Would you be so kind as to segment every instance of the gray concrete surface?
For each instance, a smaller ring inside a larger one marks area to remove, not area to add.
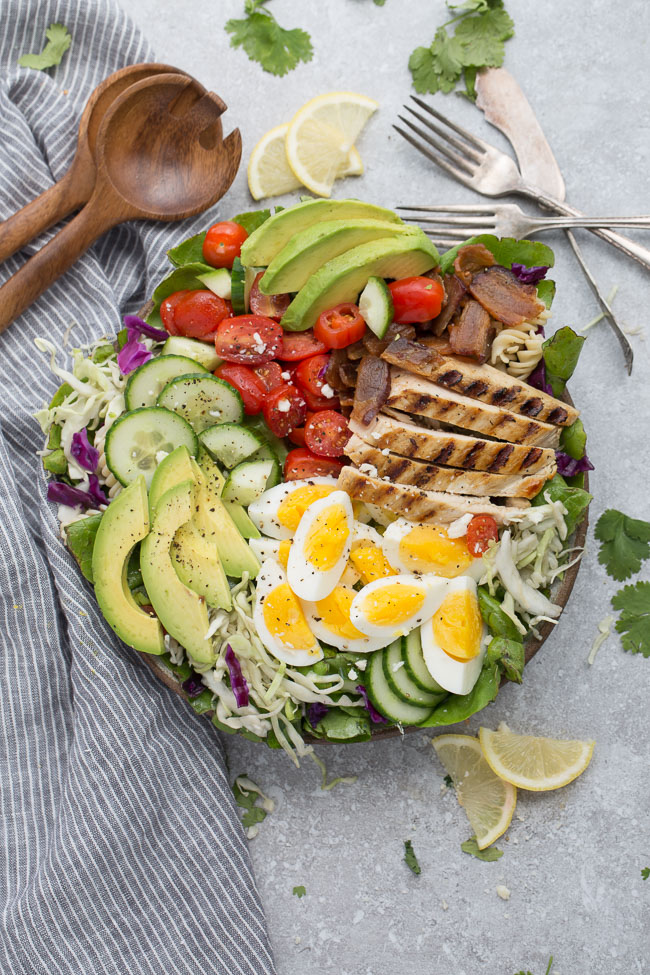
[[[232,773],[248,773],[279,801],[251,846],[280,975],[398,975],[510,975],[522,969],[543,975],[552,953],[555,975],[631,975],[650,971],[650,881],[642,882],[641,868],[650,864],[648,712],[650,661],[624,653],[615,634],[602,648],[592,668],[585,659],[616,586],[599,564],[592,531],[574,594],[555,634],[527,669],[523,687],[508,686],[468,730],[506,720],[515,731],[597,739],[596,754],[587,773],[564,791],[521,795],[512,826],[499,844],[506,852],[497,863],[482,863],[461,853],[460,844],[471,832],[452,793],[441,794],[442,774],[426,732],[383,743],[319,748],[331,774],[356,773],[357,784],[322,793],[318,770],[308,761],[296,771],[283,755],[244,741],[227,741]],[[388,0],[382,9],[368,0],[330,0],[326,3],[275,0],[272,7],[283,25],[309,29],[316,49],[313,61],[283,78],[273,78],[228,45],[223,23],[243,10],[243,0],[123,0],[163,60],[187,69],[228,102],[227,123],[241,127],[245,159],[264,130],[287,119],[310,96],[333,89],[352,89],[376,97],[382,106],[359,141],[366,175],[337,186],[336,195],[354,195],[388,206],[406,202],[470,202],[474,195],[431,168],[393,132],[390,126],[410,89],[407,56],[446,19],[443,0]],[[518,33],[507,45],[506,65],[523,85],[564,170],[569,200],[589,212],[649,212],[649,5],[641,0],[625,3],[506,0]],[[626,377],[617,343],[603,322],[590,332],[572,389],[589,433],[589,452],[594,462],[592,524],[607,506],[650,519],[647,480],[650,391],[646,337],[650,291],[648,274],[583,232],[588,260],[605,292],[619,285],[614,307],[631,331],[637,361],[632,379]],[[584,325],[599,311],[563,237],[555,233],[544,238],[556,249],[554,324]],[[453,96],[436,96],[441,108],[499,145],[503,142],[471,104]],[[243,167],[219,212],[226,216],[251,206]],[[415,878],[402,863],[403,839],[412,838],[423,872]],[[511,890],[508,902],[496,896],[499,883]],[[308,892],[300,901],[291,890],[302,883]],[[650,578],[649,564],[639,578]]]

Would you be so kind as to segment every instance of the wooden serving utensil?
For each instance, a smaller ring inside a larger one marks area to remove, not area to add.
[[[107,230],[127,220],[140,219],[175,221],[203,212],[224,195],[234,179],[241,157],[241,137],[238,129],[233,130],[224,141],[220,117],[227,107],[222,100],[188,76],[169,73],[146,78],[129,86],[109,107],[98,129],[95,147],[96,179],[90,200],[77,216],[0,288],[0,333],[6,328],[85,252],[88,247]]]
[[[0,224],[0,262],[5,260],[38,235],[87,203],[93,192],[96,176],[95,151],[98,131],[108,110],[119,95],[134,83],[155,75],[172,73],[180,75],[187,75],[183,71],[167,65],[155,63],[142,63],[127,66],[112,74],[97,86],[89,98],[80,120],[76,151],[72,164],[61,179],[16,213]]]

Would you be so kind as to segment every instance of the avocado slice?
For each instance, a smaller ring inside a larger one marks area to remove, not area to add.
[[[324,221],[339,220],[351,221],[359,219],[370,219],[386,221],[392,224],[403,224],[403,220],[390,210],[357,200],[344,200],[312,199],[274,214],[249,236],[242,246],[241,255],[241,262],[243,266],[267,267],[278,252],[297,234],[316,223]]]
[[[127,569],[130,555],[135,545],[147,536],[149,531],[149,517],[146,487],[144,475],[140,475],[114,499],[104,513],[98,528],[92,555],[92,569],[96,597],[102,613],[117,635],[128,645],[140,651],[159,655],[165,652],[163,630],[159,620],[141,609],[134,600],[127,583]]]
[[[386,278],[400,278],[422,274],[439,263],[438,251],[422,231],[412,227],[409,232],[397,238],[384,238],[359,245],[331,260],[315,273],[298,293],[289,306],[282,319],[283,329],[290,331],[301,331],[313,326],[322,312],[344,302],[355,302],[371,276]]]
[[[196,479],[191,462],[191,458],[186,446],[181,445],[168,454],[156,468],[149,489],[149,510],[151,519],[154,519],[157,506],[163,495],[174,486],[184,481]]]
[[[179,577],[172,562],[171,549],[177,531],[190,520],[194,507],[196,486],[194,480],[187,480],[172,487],[159,499],[151,531],[142,543],[140,558],[141,570],[146,590],[154,608],[166,631],[184,647],[194,662],[201,665],[212,665],[217,658],[211,642],[206,636],[209,624],[205,599],[183,583]]]
[[[383,238],[398,237],[413,231],[408,225],[370,219],[344,220],[321,221],[298,233],[276,254],[259,283],[260,290],[265,294],[281,294],[299,291],[316,271],[332,259],[361,244]]]
[[[250,578],[255,578],[259,570],[259,562],[247,543],[240,533],[224,504],[219,498],[223,484],[223,477],[216,464],[206,451],[200,451],[198,467],[203,476],[198,493],[196,518],[198,525],[207,538],[214,538],[223,567],[228,576],[239,578],[246,572]]]

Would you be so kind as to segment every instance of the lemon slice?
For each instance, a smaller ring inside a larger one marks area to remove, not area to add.
[[[260,139],[252,151],[249,160],[247,173],[249,189],[254,199],[258,200],[291,192],[303,186],[295,176],[288,163],[285,147],[286,136],[289,126],[285,124],[272,128]],[[353,175],[361,175],[363,171],[363,163],[357,150],[353,145],[341,168],[337,174],[337,178]]]
[[[459,803],[463,806],[475,834],[479,849],[484,849],[504,833],[510,824],[516,804],[516,789],[494,773],[484,758],[478,739],[466,735],[446,734],[433,739],[432,743],[441,762],[452,779]]]
[[[503,722],[496,731],[480,727],[479,737],[484,756],[491,769],[507,782],[520,788],[533,791],[549,791],[565,786],[579,776],[589,765],[595,745],[595,741],[563,740],[514,734]]]
[[[377,102],[366,96],[350,92],[331,92],[312,99],[299,110],[290,123],[286,139],[286,153],[289,164],[296,178],[312,192],[321,196],[329,197],[334,181],[346,164],[351,149],[359,133],[367,121],[379,106]]]

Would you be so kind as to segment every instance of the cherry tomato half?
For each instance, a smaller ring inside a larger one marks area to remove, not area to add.
[[[282,347],[282,327],[270,318],[252,315],[243,315],[234,317],[222,322],[217,331],[215,338],[215,351],[219,357],[230,362],[253,366],[261,365],[276,358]]]
[[[326,384],[326,373],[330,358],[329,355],[320,354],[300,361],[295,368],[295,376],[294,381],[303,394],[310,410],[315,412],[320,410],[335,409],[339,407],[338,398],[334,396],[330,397],[325,396],[322,391]]]
[[[307,405],[300,391],[289,383],[275,389],[270,393],[266,394],[262,408],[264,419],[267,425],[274,434],[279,437],[287,436],[290,431],[296,427],[301,427],[305,422],[307,410]]]
[[[296,448],[288,453],[284,467],[284,481],[321,476],[332,476],[337,477],[343,466],[341,462],[332,458],[317,457],[308,448]]]
[[[285,383],[286,381],[282,374],[282,367],[276,362],[269,362],[256,367],[254,371],[256,375],[262,382],[265,388],[266,392],[270,392]]]
[[[232,385],[240,394],[243,400],[244,410],[247,415],[255,415],[261,411],[263,401],[267,394],[267,390],[261,378],[257,376],[254,370],[244,365],[238,365],[226,362],[221,364],[215,371],[214,375]]]
[[[468,548],[471,554],[476,557],[481,556],[487,549],[490,541],[498,541],[498,527],[494,518],[489,515],[475,515],[469,523],[466,536]]]
[[[444,296],[444,287],[438,280],[422,276],[415,276],[401,279],[393,282],[388,285],[392,297],[394,309],[394,321],[399,324],[424,322],[437,317],[440,312]]]
[[[315,414],[309,410],[306,415],[305,426],[297,427],[290,431],[287,438],[294,444],[299,447],[305,447],[305,428],[310,419]]]
[[[284,361],[298,361],[327,352],[327,346],[315,337],[312,329],[302,332],[284,332],[282,352],[279,357]]]
[[[187,290],[173,294],[162,302],[165,306],[164,319],[161,304],[161,318],[169,323],[168,330],[172,334],[210,341],[221,322],[231,315],[231,304],[208,290]]]
[[[258,315],[265,316],[277,320],[281,319],[290,304],[291,298],[290,294],[266,295],[259,290],[259,282],[264,273],[263,271],[257,274],[251,287],[249,298],[249,306],[251,313]]]
[[[339,457],[343,455],[345,446],[350,436],[350,431],[345,417],[333,410],[325,410],[314,413],[305,426],[305,445],[315,454],[320,457]]]
[[[346,347],[361,339],[365,331],[366,324],[360,313],[357,305],[350,303],[344,303],[322,313],[319,317],[314,328],[314,336],[329,349],[337,349]]]
[[[242,245],[248,236],[243,227],[233,221],[223,221],[215,224],[209,228],[205,237],[202,250],[204,259],[207,263],[216,268],[232,268],[234,259],[240,255]]]

